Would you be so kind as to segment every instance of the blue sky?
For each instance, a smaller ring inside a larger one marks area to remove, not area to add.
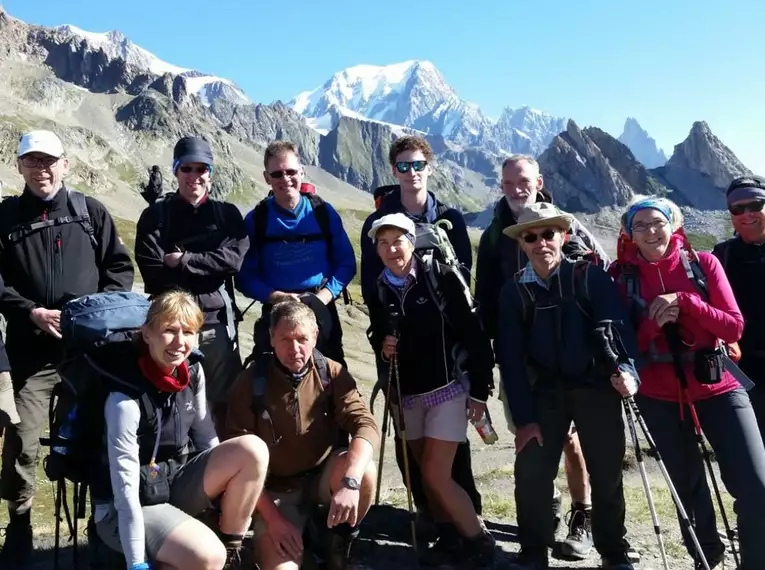
[[[171,63],[234,79],[255,102],[286,101],[299,92],[319,86],[338,70],[360,63],[385,64],[412,59],[431,59],[462,97],[478,104],[488,115],[497,118],[503,107],[527,104],[556,115],[572,117],[582,126],[595,125],[618,136],[626,116],[635,116],[667,152],[685,138],[694,120],[707,120],[713,131],[751,168],[765,174],[765,78],[763,71],[765,4],[762,0],[663,0],[626,1],[570,0],[500,0],[392,2],[363,2],[359,0],[294,0],[287,2],[232,0],[152,0],[0,0],[10,14],[27,22],[51,26],[68,23],[96,33],[117,28],[135,42]]]

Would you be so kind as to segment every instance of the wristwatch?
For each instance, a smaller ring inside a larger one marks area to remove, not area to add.
[[[359,480],[351,477],[343,477],[341,481],[342,486],[349,489],[354,490],[360,490],[360,484]]]

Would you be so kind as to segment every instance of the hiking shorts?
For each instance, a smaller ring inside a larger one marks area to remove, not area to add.
[[[460,443],[466,440],[468,420],[467,413],[467,401],[469,396],[465,393],[461,393],[452,398],[433,407],[427,409],[420,400],[416,401],[411,409],[404,408],[403,413],[407,440],[411,441],[426,437],[443,441]]]
[[[268,494],[281,514],[302,533],[306,526],[314,508],[319,505],[327,505],[331,500],[330,478],[335,463],[340,454],[348,449],[340,449],[333,452],[316,473],[302,480],[296,488],[286,491],[280,491],[265,489]],[[253,521],[253,532],[255,540],[266,535],[268,529],[265,520],[257,513]]]
[[[206,466],[213,449],[208,449],[198,454],[181,468],[172,481],[169,503],[142,507],[145,536],[146,555],[151,560],[155,560],[159,551],[167,539],[177,527],[200,514],[212,506],[211,501],[204,492],[204,475]],[[98,535],[108,547],[118,552],[123,553],[119,534],[118,515],[113,503],[109,503],[107,511],[101,513],[98,505],[96,507],[95,522]]]

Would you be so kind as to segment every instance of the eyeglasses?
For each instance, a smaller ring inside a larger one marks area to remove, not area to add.
[[[42,167],[43,168],[49,168],[58,162],[59,158],[48,156],[40,158],[35,157],[31,156],[24,156],[20,159],[23,166],[30,169]]]
[[[186,174],[193,173],[201,175],[211,171],[211,169],[207,166],[199,166],[195,167],[189,166],[180,166],[179,169],[182,173]]]
[[[538,234],[532,232],[528,232],[523,235],[523,239],[526,243],[531,244],[535,243],[539,238],[549,241],[555,237],[558,232],[552,229],[547,229]]]
[[[288,169],[284,170],[281,170],[270,172],[269,175],[272,178],[276,179],[280,179],[285,176],[292,177],[296,176],[300,171],[297,169]]]
[[[416,172],[420,172],[424,170],[428,163],[426,160],[418,160],[416,161],[407,162],[405,161],[400,161],[395,163],[395,167],[398,172],[403,174],[409,172],[410,168]]]
[[[730,213],[735,216],[739,216],[745,213],[749,212],[754,213],[761,212],[765,206],[765,200],[757,200],[743,204],[732,205],[728,207]]]
[[[633,224],[632,229],[633,232],[643,233],[648,231],[652,228],[657,230],[662,229],[667,226],[668,222],[664,219],[658,219],[651,222],[642,223],[642,222]]]

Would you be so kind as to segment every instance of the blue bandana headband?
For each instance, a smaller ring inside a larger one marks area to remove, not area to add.
[[[646,198],[648,199],[641,200],[632,205],[627,212],[625,222],[625,229],[630,238],[632,238],[632,225],[635,215],[639,212],[646,209],[653,209],[661,213],[672,226],[674,222],[671,208],[667,204],[664,200],[656,198]]]

